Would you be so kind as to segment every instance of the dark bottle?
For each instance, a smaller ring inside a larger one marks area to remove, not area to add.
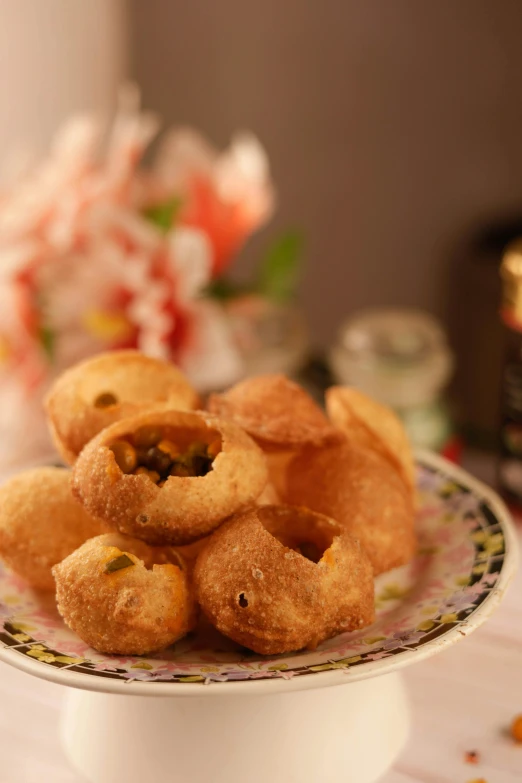
[[[501,316],[505,329],[505,352],[501,388],[500,453],[498,475],[500,489],[509,504],[522,513],[522,238],[509,244],[504,254],[501,266],[502,290]]]

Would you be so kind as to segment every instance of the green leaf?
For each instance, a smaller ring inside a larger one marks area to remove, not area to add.
[[[293,297],[300,276],[303,242],[301,234],[294,232],[288,232],[275,241],[269,249],[261,263],[258,275],[256,290],[265,297],[280,302],[286,302]]]
[[[173,197],[165,202],[151,206],[145,209],[143,213],[146,219],[153,223],[162,233],[167,233],[173,226],[182,205],[182,199],[178,197]]]
[[[222,301],[226,301],[237,297],[249,291],[246,287],[234,282],[228,278],[224,277],[220,277],[210,282],[206,288],[204,293],[208,297]]]
[[[46,354],[49,361],[52,361],[54,357],[56,336],[54,332],[48,327],[42,326],[39,331],[39,338],[44,351]]]

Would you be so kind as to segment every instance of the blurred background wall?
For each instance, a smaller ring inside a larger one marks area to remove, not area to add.
[[[2,111],[0,122],[0,150],[39,148],[42,152],[59,125],[73,112],[112,109],[117,87],[126,73],[128,33],[126,0],[43,0],[17,0],[0,4],[0,104]]]
[[[280,198],[279,212],[268,233],[289,224],[302,227],[306,235],[308,269],[303,291],[316,342],[330,341],[342,316],[354,307],[389,304],[421,306],[448,320],[459,256],[467,254],[467,240],[480,226],[522,208],[522,4],[516,0],[440,0],[434,3],[411,0],[337,0],[248,3],[241,0],[174,2],[132,0],[131,5],[131,70],[143,88],[145,104],[163,114],[168,122],[196,124],[222,145],[237,127],[253,128],[268,149]]]

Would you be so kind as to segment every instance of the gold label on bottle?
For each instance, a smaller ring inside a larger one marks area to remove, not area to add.
[[[501,277],[503,282],[502,301],[502,318],[510,325],[516,324],[522,329],[522,239],[519,239],[509,245],[504,255],[500,270]]]

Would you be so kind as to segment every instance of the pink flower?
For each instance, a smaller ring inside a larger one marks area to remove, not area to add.
[[[180,219],[183,224],[203,230],[210,240],[213,252],[212,266],[213,276],[219,275],[229,264],[233,256],[241,247],[250,234],[271,217],[275,201],[274,190],[270,180],[267,155],[259,142],[250,132],[235,135],[227,151],[220,153],[208,144],[204,138],[190,129],[180,129],[169,134],[161,147],[154,170],[156,198],[165,198],[167,194],[180,196],[182,203]]]
[[[0,383],[3,397],[0,406],[0,427],[5,445],[23,441],[29,424],[33,440],[46,442],[39,401],[53,377],[69,365],[102,350],[134,346],[148,354],[177,362],[200,390],[224,386],[240,377],[242,366],[222,308],[202,296],[212,276],[270,212],[274,201],[264,152],[254,137],[240,137],[223,156],[212,151],[187,130],[169,141],[154,172],[146,174],[138,168],[141,158],[158,125],[154,116],[138,112],[135,93],[127,92],[106,144],[102,145],[103,128],[91,118],[74,118],[59,132],[48,158],[0,192]],[[182,223],[175,223],[167,233],[145,216],[143,210],[154,194],[177,193],[185,200]],[[209,191],[207,201],[199,199],[203,190]],[[209,213],[203,204],[214,203]]]

